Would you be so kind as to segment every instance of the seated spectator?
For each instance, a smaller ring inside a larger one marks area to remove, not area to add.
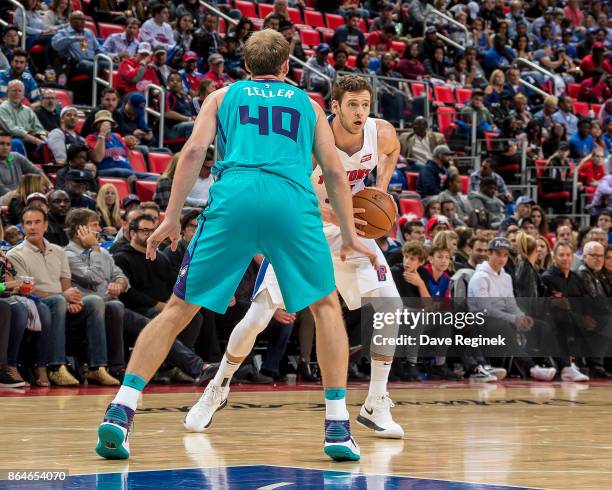
[[[184,15],[189,14],[192,16],[192,20],[195,25],[202,25],[205,18],[205,12],[202,11],[199,4],[197,0],[182,0],[181,2],[177,2],[178,5],[175,12],[175,16],[179,18]]]
[[[600,179],[592,202],[593,212],[598,213],[605,211],[612,211],[612,174],[608,174]]]
[[[76,132],[76,128],[78,120],[78,112],[76,108],[72,106],[65,106],[60,113],[61,124],[60,128],[52,130],[48,135],[47,144],[53,156],[53,158],[58,165],[65,165],[67,158],[67,150],[72,145],[86,145],[86,140]]]
[[[477,52],[475,48],[471,47],[466,49],[465,54],[469,71],[472,78],[472,86],[476,88],[482,89],[487,86],[487,81],[485,71],[481,65],[477,57]]]
[[[162,253],[165,255],[169,262],[171,267],[171,275],[174,277],[178,277],[181,264],[190,242],[194,235],[198,225],[198,217],[201,213],[198,209],[193,209],[186,212],[181,219],[181,238],[178,243],[176,251],[172,251],[171,247],[166,247]]]
[[[90,149],[90,157],[97,166],[97,175],[104,177],[112,177],[127,178],[130,183],[138,179],[147,180],[155,180],[158,178],[153,174],[133,171],[128,159],[129,151],[124,140],[119,134],[112,131],[115,121],[108,110],[99,110],[95,116],[93,127],[97,134],[91,134],[85,138]]]
[[[516,56],[515,52],[510,47],[506,46],[506,37],[502,34],[495,34],[493,37],[493,45],[486,53],[484,57],[484,67],[489,73],[496,69],[508,67],[514,60]]]
[[[72,74],[86,74],[91,76],[93,73],[93,65],[95,55],[102,52],[98,42],[93,32],[85,26],[86,18],[82,11],[74,11],[70,16],[70,26],[59,30],[53,37],[51,41],[52,46],[55,51],[65,56],[71,65],[71,70]],[[110,68],[107,62],[102,60],[97,63],[101,70]]]
[[[428,289],[426,283],[429,279],[427,272],[423,266],[427,257],[427,251],[421,242],[417,241],[407,241],[402,247],[403,262],[398,263],[391,267],[391,272],[395,283],[402,298],[412,298],[416,297],[427,298],[431,297]]]
[[[514,117],[517,123],[517,131],[520,133],[525,133],[527,126],[532,120],[533,116],[528,109],[527,98],[523,94],[519,93],[514,96],[513,100],[514,104],[514,110],[510,113],[511,117]]]
[[[127,10],[120,10],[121,7],[127,7],[124,2],[121,2],[117,0],[91,0],[91,5],[90,7],[93,13],[94,18],[100,22],[106,22],[116,24],[124,24],[126,21],[126,16],[132,15],[131,9]]]
[[[8,220],[10,224],[19,225],[21,213],[26,206],[26,200],[31,194],[38,193],[45,195],[53,187],[48,178],[41,172],[39,173],[30,173],[22,175],[16,190],[5,195],[5,202],[8,198]]]
[[[369,28],[369,32],[374,32],[382,29],[386,26],[391,26],[395,27],[395,22],[393,18],[394,7],[392,4],[384,2],[380,10],[380,15],[373,20]]]
[[[109,250],[113,255],[122,250],[129,248],[130,242],[127,237],[129,236],[129,226],[132,221],[144,214],[144,212],[140,207],[140,199],[135,195],[129,195],[124,198],[123,202],[125,213],[121,223],[121,228],[116,235],[112,245],[110,246]]]
[[[339,71],[351,73],[355,72],[352,68],[347,65],[348,59],[348,54],[345,50],[339,49],[334,51],[333,55],[334,63],[334,67],[333,67],[336,72],[341,72]]]
[[[380,99],[380,104],[382,107],[383,118],[394,124],[398,124],[404,117],[406,100],[405,95],[405,88],[400,83],[401,75],[392,69],[395,63],[393,53],[385,53],[381,58],[380,66],[376,73],[379,76],[391,78],[396,80],[391,80],[377,81],[378,86],[377,88]],[[413,112],[418,113],[414,106]]]
[[[569,138],[570,152],[571,159],[583,159],[594,150],[595,144],[591,132],[591,123],[589,119],[583,118],[578,124],[578,131]]]
[[[171,163],[157,181],[156,190],[153,197],[154,202],[162,209],[165,210],[168,204],[174,175],[178,161],[180,157],[180,152],[176,152],[173,156]]]
[[[524,366],[527,371],[534,380],[545,381],[551,381],[556,373],[556,369],[552,367],[541,367],[535,363],[525,350],[517,341],[517,334],[529,335],[530,339],[540,333],[534,330],[535,323],[533,318],[524,314],[515,301],[511,275],[504,271],[512,246],[507,239],[499,237],[489,241],[489,260],[476,266],[476,271],[470,280],[468,286],[469,307],[473,311],[486,312],[485,316],[487,320],[482,331],[488,335],[498,333],[506,338],[506,345],[516,352],[521,352],[520,357],[516,357],[515,361]]]
[[[433,158],[426,163],[418,176],[416,188],[421,197],[424,198],[437,195],[441,192],[442,181],[447,175],[447,170],[451,162],[450,156],[454,153],[445,145],[439,145],[433,150],[432,154]]]
[[[578,176],[579,182],[585,187],[597,187],[602,179],[606,174],[605,168],[604,151],[601,147],[595,147],[590,155],[586,156],[577,167]]]
[[[123,136],[124,140],[129,148],[133,148],[139,145],[152,146],[154,139],[153,133],[146,121],[145,115],[146,105],[146,99],[141,93],[135,92],[125,96],[123,101],[117,112],[116,125],[116,131]]]
[[[191,95],[194,95],[198,87],[204,78],[204,75],[198,71],[196,66],[197,62],[197,56],[195,52],[191,51],[186,51],[183,56],[183,62],[184,68],[179,71],[179,73],[182,77],[185,90]]]
[[[593,43],[591,53],[583,58],[580,64],[580,69],[583,74],[588,77],[592,75],[597,69],[605,70],[604,64],[605,56],[604,57],[605,50],[605,46],[603,42],[598,41]]]
[[[213,81],[209,79],[203,79],[197,89],[194,97],[192,100],[194,108],[196,114],[198,114],[205,100],[210,94],[216,90],[216,88]]]
[[[536,238],[527,233],[521,231],[517,233],[517,251],[519,255],[519,259],[514,272],[514,278],[513,283],[515,296],[518,298],[538,298],[544,296],[546,288],[538,273],[536,266],[538,256],[537,243]],[[533,307],[535,302],[530,301],[522,304],[528,304]]]
[[[608,211],[603,211],[597,215],[596,218],[595,226],[605,231],[608,235],[608,244],[612,243],[612,214]]]
[[[68,244],[69,240],[64,228],[65,222],[65,218],[71,207],[71,203],[69,195],[63,190],[59,189],[55,189],[48,194],[49,211],[47,217],[48,226],[44,237],[51,243],[64,247]]]
[[[598,69],[593,72],[591,77],[585,78],[580,82],[580,86],[578,95],[577,99],[580,101],[597,103],[598,102],[602,102],[595,96],[593,92],[595,88],[599,83],[604,73],[602,69]]]
[[[505,84],[505,76],[503,71],[499,69],[495,69],[492,73],[489,80],[489,85],[485,88],[484,93],[485,94],[484,103],[487,108],[492,108],[497,104],[501,104],[501,97],[504,90]]]
[[[66,254],[62,248],[47,241],[44,237],[47,226],[46,214],[38,208],[25,208],[22,214],[22,223],[26,236],[26,240],[8,252],[7,257],[19,275],[34,277],[34,288],[33,292],[48,309],[52,324],[49,346],[49,379],[55,384],[62,386],[78,385],[80,383],[66,369],[66,329],[84,324],[87,340],[88,370],[87,379],[106,385],[119,385],[118,381],[107,373],[107,352],[104,316],[104,303],[100,298],[89,295],[83,297],[79,290],[71,286],[71,275]]]
[[[428,161],[433,159],[433,150],[438,146],[446,144],[445,137],[440,133],[429,130],[427,121],[424,117],[420,116],[413,121],[413,132],[404,132],[399,137],[401,148],[400,154],[410,163],[415,162],[424,164]]]
[[[558,111],[553,114],[552,119],[553,123],[558,123],[564,126],[569,137],[573,136],[578,130],[578,118],[572,113],[572,102],[570,97],[564,96],[558,98]]]
[[[557,109],[558,101],[558,97],[550,95],[544,99],[544,103],[543,107],[540,111],[536,112],[534,116],[534,120],[538,122],[543,129],[548,131],[554,124],[553,120],[553,116]]]
[[[466,223],[471,212],[471,206],[466,195],[462,194],[463,181],[462,177],[457,170],[453,168],[450,172],[444,184],[444,191],[437,196],[441,203],[441,208],[442,214],[446,216],[452,221],[456,220],[453,224],[454,227],[461,226],[461,222]],[[445,213],[445,202],[453,202],[453,206],[456,216],[449,217],[450,209]]]
[[[487,260],[488,256],[488,243],[486,239],[482,237],[474,236],[468,240],[467,245],[469,252],[467,255],[467,260],[461,261],[455,260],[455,267],[458,273],[462,269],[467,269],[475,272],[477,266]],[[462,297],[467,297],[467,287],[472,274],[462,277],[466,281],[462,286],[464,293],[457,296]],[[452,280],[457,282],[458,277],[456,278],[453,276]]]
[[[437,38],[437,31],[436,27],[432,26],[428,26],[424,32],[424,39],[419,42],[418,49],[418,58],[424,62],[427,59],[433,58],[435,48],[438,46],[439,42]]]
[[[498,229],[505,216],[505,203],[496,196],[497,190],[497,182],[492,176],[485,177],[480,180],[479,189],[477,192],[472,191],[468,196],[469,202],[474,213],[478,213],[478,210],[484,211],[486,215],[480,224],[486,228]]]
[[[120,55],[127,53],[130,58],[135,57],[139,48],[138,35],[139,37],[140,21],[134,17],[129,17],[126,22],[124,32],[110,34],[105,40],[102,46],[102,51],[114,58],[118,59]],[[150,50],[150,44],[147,43],[148,45]]]
[[[464,56],[455,58],[454,66],[447,71],[447,76],[449,81],[455,82],[459,86],[467,88],[471,88],[472,86],[473,79],[472,75],[468,69],[467,60]]]
[[[501,176],[494,171],[495,165],[494,161],[489,158],[482,161],[480,170],[478,170],[470,174],[469,187],[470,192],[478,192],[480,189],[480,183],[484,177],[492,177],[496,183],[496,189],[494,195],[505,203],[513,202],[513,198],[511,193],[508,189],[504,180]]]
[[[398,223],[403,219],[404,221],[399,225],[401,233],[401,239],[403,240],[404,244],[411,241],[416,241],[422,244],[425,242],[425,229],[423,223],[420,221],[409,221],[403,217],[398,222]],[[389,267],[402,263],[402,249],[396,249],[386,256]]]
[[[170,140],[183,138],[187,139],[191,134],[196,116],[190,99],[183,86],[181,75],[173,71],[168,78],[168,91],[166,94],[165,137]],[[212,55],[216,57],[221,55]]]
[[[88,160],[89,149],[86,144],[74,144],[68,147],[65,166],[57,171],[55,185],[56,188],[61,189],[65,188],[65,177],[67,172],[72,169],[80,170],[87,169],[94,173],[96,172],[96,166]],[[94,194],[98,192],[99,185],[96,176],[93,181],[88,182],[87,192]]]
[[[20,154],[15,152],[11,152],[11,138],[9,134],[0,132],[0,199],[9,192],[17,190],[18,186],[23,175],[30,174],[42,174],[42,170],[38,168],[25,157]]]
[[[30,103],[31,108],[34,109],[40,106],[41,99],[41,95],[38,84],[32,75],[27,69],[28,63],[28,56],[27,52],[21,49],[15,49],[13,52],[13,57],[10,63],[10,67],[0,72],[0,99],[7,98],[8,84],[11,80],[20,80],[24,86],[24,93],[25,97]]]
[[[117,190],[113,184],[106,184],[101,187],[96,200],[97,206],[97,210],[100,215],[99,219],[101,230],[107,237],[115,237],[121,226],[121,209]]]
[[[109,111],[112,115],[113,118],[117,118],[118,114],[119,98],[118,92],[116,88],[107,87],[102,91],[101,96],[100,104],[90,111],[86,118],[81,131],[81,136],[86,137],[94,132],[94,121],[98,111],[102,110]]]
[[[427,227],[428,222],[433,218],[441,214],[441,205],[436,195],[435,197],[430,198],[425,205],[424,215],[421,221],[424,227]],[[426,238],[429,238],[428,234],[426,232]]]
[[[520,221],[525,218],[529,218],[531,214],[531,208],[535,201],[531,197],[527,196],[522,196],[517,199],[516,204],[515,213],[511,216],[507,217],[500,225],[500,230],[504,231],[511,225],[520,226]]]
[[[175,54],[179,54],[184,51],[185,52],[190,52],[193,39],[194,19],[193,15],[190,13],[184,13],[177,17],[175,23],[175,28],[173,32],[177,50]]]
[[[214,165],[214,147],[210,147],[207,152],[204,162],[200,170],[199,175],[192,189],[185,200],[185,205],[201,208],[206,207],[208,203],[210,188],[214,182],[214,177],[211,172],[211,170]]]
[[[418,44],[413,41],[404,51],[404,55],[395,68],[397,72],[401,74],[404,78],[412,80],[420,80],[427,75],[426,70],[418,55]]]
[[[20,41],[19,28],[15,25],[8,24],[2,29],[2,43],[0,46],[0,69],[6,69],[10,67],[10,62],[12,59],[14,50],[20,48]]]
[[[14,138],[20,138],[30,151],[34,150],[39,146],[44,143],[47,137],[47,133],[42,126],[33,110],[29,107],[23,104],[24,94],[24,86],[22,82],[18,80],[11,80],[8,85],[8,99],[0,104],[0,126]]]
[[[549,136],[544,141],[542,145],[542,150],[544,158],[549,158],[556,152],[557,152],[562,142],[563,143],[567,144],[568,154],[569,156],[569,144],[567,140],[567,132],[565,126],[559,123],[553,123],[553,124],[549,131]]]
[[[434,50],[434,54],[432,58],[428,58],[423,63],[427,74],[430,78],[440,80],[446,81],[448,77],[447,74],[449,68],[447,63],[445,60],[445,51],[443,45],[438,45]]]
[[[240,43],[238,38],[232,33],[225,35],[224,42],[219,51],[222,55],[224,60],[224,70],[226,75],[233,79],[244,79],[247,75],[243,68],[244,64],[244,60],[243,47]]]
[[[369,51],[372,56],[380,56],[385,53],[393,50],[393,42],[396,35],[395,25],[388,25],[380,30],[374,31],[369,34],[366,41],[369,48]]]
[[[94,179],[94,175],[90,170],[86,169],[76,170],[78,169],[70,169],[65,176],[65,190],[68,194],[70,198],[72,208],[87,208],[96,211],[96,201],[87,195],[86,191]]]
[[[473,114],[476,113],[476,119],[477,131],[481,138],[483,137],[485,132],[497,131],[496,127],[490,112],[484,105],[484,93],[479,90],[474,90],[471,95],[470,103],[461,111],[461,115],[466,117],[469,126],[472,124]]]
[[[355,55],[362,51],[365,48],[366,44],[365,36],[359,27],[360,20],[361,18],[358,12],[352,11],[346,15],[346,24],[337,28],[334,33],[331,43],[332,47],[334,50],[339,48],[344,49],[350,54]]]
[[[149,84],[158,84],[159,80],[155,69],[147,62],[152,53],[152,49],[149,43],[143,42],[139,44],[136,54],[134,56],[125,58],[119,63],[118,74],[114,79],[114,84],[118,91],[124,94],[134,92],[144,92],[146,88]],[[115,110],[106,108],[108,110]]]
[[[42,93],[41,105],[34,111],[38,119],[43,127],[48,133],[55,129],[60,128],[61,124],[60,117],[60,107],[57,101],[57,96],[53,90],[43,88],[41,91]]]
[[[168,24],[169,12],[168,7],[162,3],[158,3],[153,6],[150,12],[152,17],[143,24],[140,31],[140,41],[147,42],[156,47],[161,47],[169,53],[175,48],[176,44],[174,40],[174,35],[172,27]]]
[[[335,70],[328,62],[328,55],[331,51],[329,45],[322,43],[316,47],[314,55],[307,61],[307,66],[310,66],[332,79],[335,79],[336,74]],[[314,72],[305,67],[302,73],[301,85],[308,91],[327,92],[329,85],[327,81]]]

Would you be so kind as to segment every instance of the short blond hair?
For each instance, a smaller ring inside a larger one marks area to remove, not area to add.
[[[290,49],[289,44],[282,34],[272,29],[264,29],[264,30],[256,32],[249,37],[244,46],[245,62],[252,76],[271,75],[279,75],[282,65],[289,59]]]

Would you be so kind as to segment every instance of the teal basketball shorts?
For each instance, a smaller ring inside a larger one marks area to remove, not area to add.
[[[222,176],[211,188],[208,206],[198,220],[198,226],[183,260],[174,290],[175,295],[189,303],[198,305],[219,313],[225,312],[248,266],[255,255],[263,254],[274,267],[287,311],[297,312],[336,290],[330,250],[324,235],[320,212],[315,195],[283,177],[256,169],[231,169],[223,172]]]

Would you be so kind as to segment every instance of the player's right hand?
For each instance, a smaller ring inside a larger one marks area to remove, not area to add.
[[[324,207],[320,207],[323,222],[325,222],[334,224],[339,227],[339,222],[335,213],[332,208]],[[353,214],[355,215],[354,219],[357,234],[360,236],[365,236],[365,234],[359,227],[367,226],[368,222],[355,216],[361,214],[365,212],[365,208],[353,208]]]
[[[170,218],[166,216],[162,222],[151,236],[147,240],[146,258],[152,261],[156,259],[156,252],[158,247],[166,238],[170,238],[171,242],[170,248],[173,252],[176,251],[180,238],[180,225],[179,221]]]
[[[376,268],[379,266],[375,253],[366,246],[355,239],[350,242],[343,241],[340,251],[340,257],[342,261],[346,261],[347,256],[352,253],[354,253],[365,256],[369,259],[373,267]]]

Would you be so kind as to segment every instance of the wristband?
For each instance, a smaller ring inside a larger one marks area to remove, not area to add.
[[[5,283],[0,283],[0,293],[4,292],[6,290]]]

